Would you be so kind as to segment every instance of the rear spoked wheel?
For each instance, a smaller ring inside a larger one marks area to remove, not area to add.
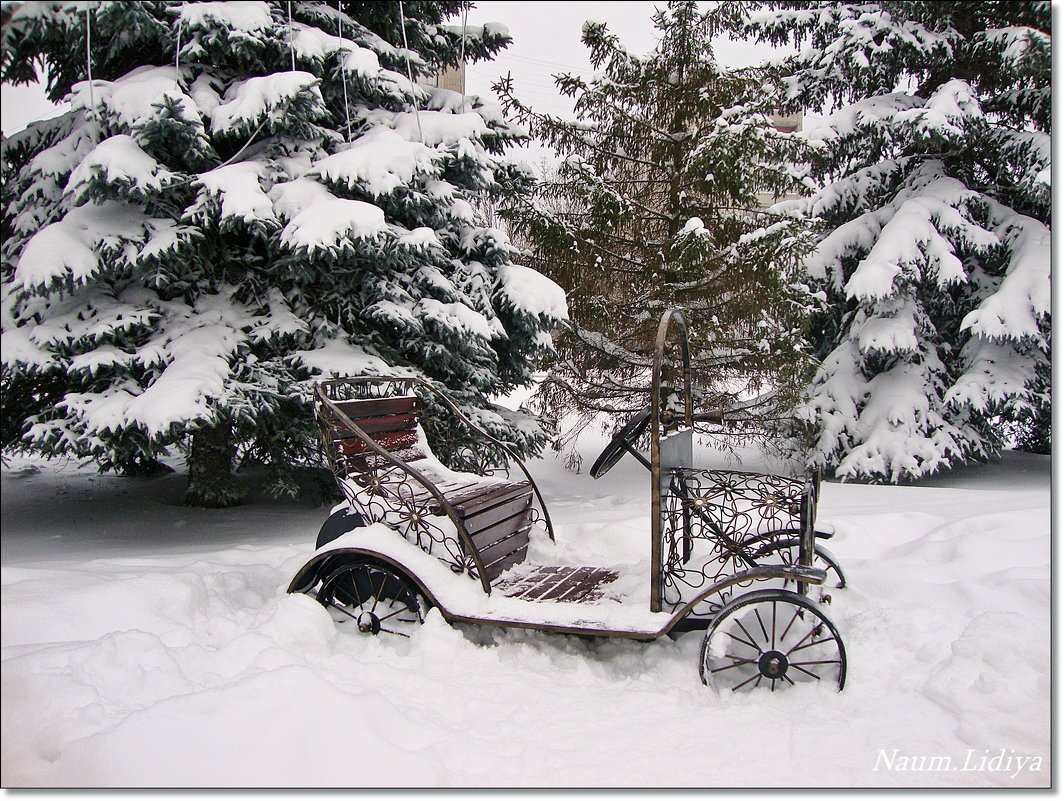
[[[334,620],[340,627],[368,635],[382,635],[408,638],[423,623],[428,606],[423,596],[403,574],[391,567],[374,562],[358,562],[341,566],[326,578],[317,594],[317,600],[329,610]]]
[[[836,628],[824,612],[810,600],[795,593],[779,590],[760,590],[743,595],[725,606],[710,625],[702,644],[699,667],[702,683],[718,688],[741,692],[762,688],[774,691],[805,683],[830,685],[839,690],[843,689],[846,673],[846,658],[844,646]]]
[[[831,590],[845,588],[847,583],[842,567],[834,556],[825,548],[818,544],[814,548],[812,567],[825,570],[826,578],[823,585],[810,585],[811,595],[824,603],[831,603]],[[798,544],[789,541],[779,542],[770,542],[755,552],[755,559],[767,558],[789,567],[800,565]],[[770,581],[769,586],[791,591],[797,591],[797,582],[793,578]]]

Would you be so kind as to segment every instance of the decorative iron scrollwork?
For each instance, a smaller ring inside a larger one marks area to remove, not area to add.
[[[661,587],[664,608],[675,611],[700,590],[757,564],[753,553],[773,538],[800,527],[802,504],[808,486],[803,479],[735,471],[682,468],[670,470],[670,486],[663,498]],[[751,581],[736,584],[702,602],[691,614],[696,617],[711,617],[733,596],[736,589],[750,586]]]

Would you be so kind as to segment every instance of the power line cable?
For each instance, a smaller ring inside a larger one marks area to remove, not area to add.
[[[564,69],[575,72],[587,73],[591,73],[595,71],[589,66],[584,67],[539,59],[508,52],[501,52],[493,61],[509,59],[526,62],[538,65],[558,67]]]
[[[405,20],[405,16],[403,8],[403,0],[399,0],[399,8],[403,43],[408,77],[419,136],[419,141],[424,144],[424,136],[421,124],[416,86],[413,79],[409,47],[407,39]]]

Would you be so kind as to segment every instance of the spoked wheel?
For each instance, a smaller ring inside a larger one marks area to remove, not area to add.
[[[824,584],[820,586],[825,590],[836,589],[842,589],[846,587],[846,579],[841,567],[833,555],[823,547],[815,545],[812,566],[826,571],[827,575]],[[798,564],[798,547],[779,551],[784,564]],[[797,582],[787,579],[782,588],[795,591]]]
[[[761,687],[774,691],[803,683],[828,684],[843,690],[846,673],[846,656],[842,641],[833,623],[814,603],[796,593],[778,590],[762,590],[745,594],[724,607],[709,627],[702,645],[699,668],[703,683],[717,688],[746,691]]]
[[[373,562],[358,562],[342,566],[328,576],[317,593],[317,600],[327,608],[338,625],[366,634],[374,635],[383,634],[408,638],[424,620],[427,604],[423,597],[406,577],[393,568]]]
[[[812,566],[824,570],[827,574],[824,583],[817,587],[826,600],[831,599],[827,594],[832,589],[842,589],[846,587],[846,577],[836,558],[825,548],[817,543],[814,547]],[[777,546],[770,543],[756,551],[755,558],[767,558],[780,564],[790,566],[799,564],[799,549],[796,543],[788,543]],[[797,582],[792,579],[781,579],[774,585],[786,590],[797,591]]]
[[[833,555],[826,549],[819,546],[814,546],[813,566],[824,569],[827,573],[827,577],[823,586],[826,588],[842,589],[846,587],[846,580],[845,575],[840,565]]]

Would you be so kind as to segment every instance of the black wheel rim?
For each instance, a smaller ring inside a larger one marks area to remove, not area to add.
[[[424,620],[424,603],[420,595],[405,578],[389,568],[374,564],[360,563],[343,567],[327,577],[318,593],[318,599],[329,611],[337,625],[361,634],[390,636],[408,638]]]
[[[611,440],[596,460],[589,471],[592,478],[598,479],[612,468],[627,451],[627,446],[632,444],[639,438],[649,425],[651,414],[649,405],[632,416],[626,424]]]
[[[824,584],[819,586],[822,594],[832,589],[843,589],[847,585],[841,569],[837,564],[818,549],[814,549],[812,567],[823,569],[827,574]],[[798,565],[798,547],[784,548],[779,551],[781,563],[788,566]],[[793,579],[782,579],[782,589],[795,591],[797,582]]]
[[[845,682],[846,664],[845,649],[833,624],[813,603],[793,593],[768,591],[744,596],[723,609],[710,628],[703,643],[700,668],[703,681],[711,686],[734,691],[749,691],[763,687],[773,691],[807,683],[831,685],[841,690]]]

